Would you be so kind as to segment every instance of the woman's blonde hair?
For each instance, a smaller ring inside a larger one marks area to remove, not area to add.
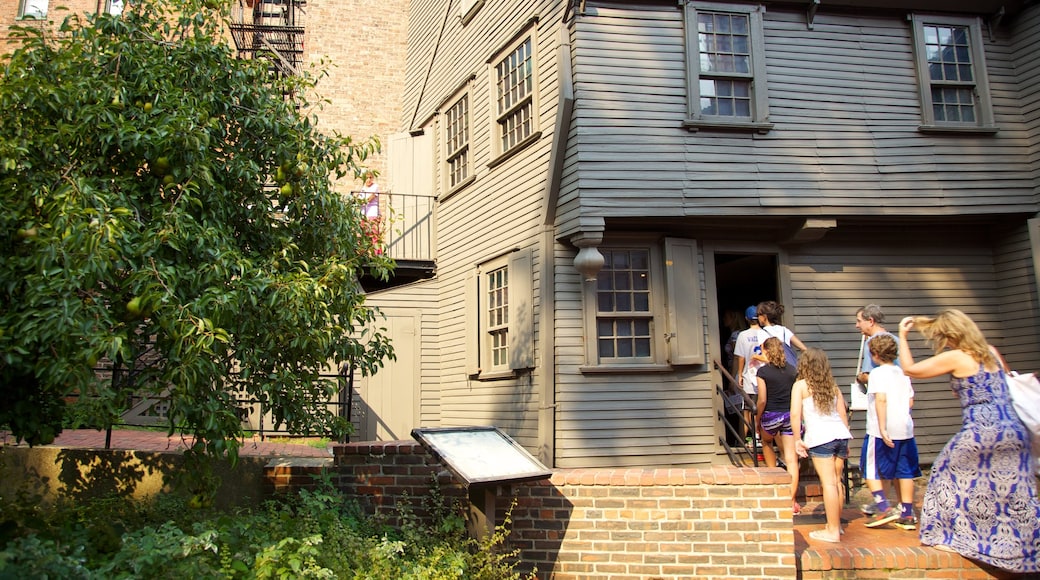
[[[969,354],[978,362],[987,366],[997,365],[998,363],[981,331],[972,319],[958,309],[948,309],[939,312],[935,317],[921,316],[913,317],[914,328],[918,329],[933,347],[936,354],[940,353],[948,348],[961,350]]]
[[[809,348],[798,358],[797,375],[799,379],[805,380],[810,392],[817,411],[827,413],[834,410],[839,388],[833,376],[829,359],[824,351],[818,348]]]
[[[787,364],[785,352],[782,344],[778,338],[774,337],[770,337],[763,342],[762,349],[765,356],[772,365],[781,368],[785,368]]]

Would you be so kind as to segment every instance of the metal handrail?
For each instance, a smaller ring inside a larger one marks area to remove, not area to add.
[[[713,361],[714,367],[722,373],[729,388],[716,385],[716,392],[723,402],[723,411],[731,407],[735,407],[730,398],[732,396],[739,396],[744,408],[751,410],[751,423],[745,419],[741,409],[735,409],[735,413],[744,429],[744,433],[755,433],[755,427],[754,421],[757,411],[754,401],[740,388],[738,382],[717,359]],[[759,452],[758,437],[752,436],[750,448],[743,434],[737,433],[735,428],[723,416],[722,420],[728,431],[744,443],[740,446],[751,458],[755,467],[759,466],[758,456]],[[728,443],[724,438],[720,438],[721,442],[732,460],[736,463],[735,458]]]

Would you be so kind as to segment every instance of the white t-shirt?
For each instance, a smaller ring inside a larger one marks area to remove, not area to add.
[[[772,325],[767,327],[762,327],[759,331],[759,344],[761,344],[770,337],[775,337],[785,344],[790,345],[791,337],[793,336],[793,332],[783,325]]]
[[[914,391],[910,380],[899,367],[892,364],[883,364],[870,371],[869,375],[867,393],[868,404],[866,429],[868,435],[880,438],[881,436],[876,409],[876,395],[883,392],[886,396],[886,417],[888,435],[893,440],[906,440],[914,437],[913,422],[911,414],[911,401],[914,396]]]
[[[749,394],[757,394],[757,370],[766,363],[751,358],[755,354],[761,354],[761,349],[758,339],[759,328],[752,327],[741,332],[737,337],[734,347],[734,355],[744,358],[744,367],[740,379],[743,390]]]

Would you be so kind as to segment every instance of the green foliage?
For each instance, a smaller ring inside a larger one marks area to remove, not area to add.
[[[258,579],[334,578],[424,580],[518,580],[523,576],[514,570],[516,552],[502,552],[508,521],[480,543],[466,538],[460,515],[446,508],[435,526],[425,525],[412,516],[400,528],[391,528],[361,516],[358,506],[330,488],[267,503],[257,509],[226,513],[210,510],[184,510],[183,500],[163,495],[154,503],[105,500],[54,509],[43,528],[0,542],[0,578],[56,578],[85,579],[146,578],[180,580],[185,578]]]
[[[384,333],[370,330],[380,314],[365,306],[357,276],[366,271],[386,276],[393,262],[375,252],[362,232],[356,206],[335,189],[337,180],[358,176],[360,164],[379,144],[320,134],[309,116],[314,78],[273,79],[263,62],[237,59],[226,44],[214,0],[144,0],[132,3],[120,18],[104,14],[68,17],[55,35],[42,28],[15,29],[21,46],[5,59],[0,85],[0,235],[0,425],[31,444],[49,443],[65,420],[98,427],[109,425],[126,408],[129,392],[169,398],[170,429],[195,434],[198,455],[236,457],[241,430],[236,397],[260,401],[279,426],[296,433],[318,433],[338,440],[350,426],[322,405],[337,387],[318,378],[329,365],[349,360],[368,375],[394,354]],[[101,381],[93,367],[106,358],[118,368],[133,371],[133,382]],[[92,407],[69,413],[66,400],[73,393]]]

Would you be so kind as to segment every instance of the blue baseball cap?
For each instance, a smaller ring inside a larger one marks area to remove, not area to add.
[[[753,305],[748,307],[745,311],[745,318],[748,320],[755,320],[757,317],[757,307]]]

